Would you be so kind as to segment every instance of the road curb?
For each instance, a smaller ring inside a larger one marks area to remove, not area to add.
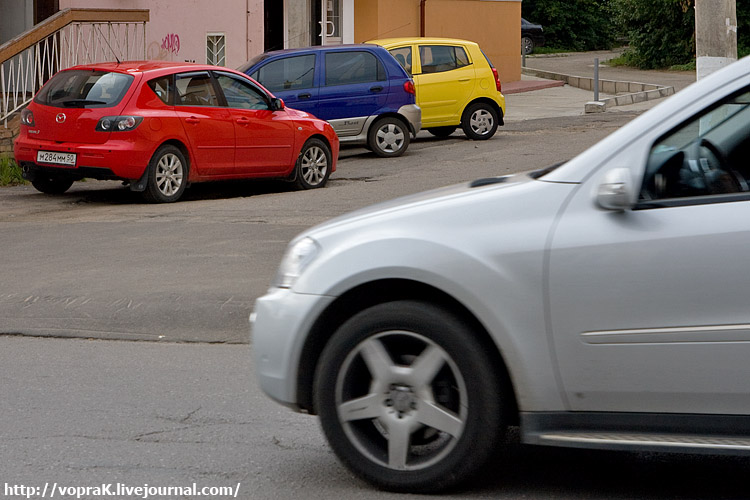
[[[584,112],[601,112],[611,107],[632,104],[670,96],[675,93],[674,87],[637,82],[599,79],[599,91],[615,96],[586,103]],[[565,84],[585,90],[593,91],[594,85],[593,78],[565,74],[523,67],[521,72],[526,75],[551,80],[563,81]],[[620,93],[621,95],[613,95]]]

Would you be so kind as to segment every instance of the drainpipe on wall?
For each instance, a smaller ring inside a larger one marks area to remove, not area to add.
[[[420,0],[420,36],[425,38],[426,34],[425,26],[426,12],[426,4],[427,0]]]
[[[246,56],[245,60],[247,61],[250,59],[249,54],[250,56],[249,47],[250,43],[249,22],[249,16],[250,12],[249,10],[250,4],[250,0],[246,0]]]

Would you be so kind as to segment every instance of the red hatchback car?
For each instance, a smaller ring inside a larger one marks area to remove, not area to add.
[[[339,146],[336,134],[328,123],[304,112],[288,108],[259,84],[242,73],[215,66],[155,61],[80,65],[58,72],[45,84],[22,114],[21,132],[14,145],[14,154],[26,177],[38,191],[53,194],[63,193],[76,181],[84,178],[125,180],[133,191],[141,191],[152,202],[171,202],[178,200],[189,183],[209,180],[271,177],[289,179],[300,189],[321,188],[335,169]]]

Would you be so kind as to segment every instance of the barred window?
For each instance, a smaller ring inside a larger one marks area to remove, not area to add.
[[[207,33],[207,44],[206,63],[208,64],[220,66],[225,66],[225,48],[226,50],[225,34],[221,33]]]

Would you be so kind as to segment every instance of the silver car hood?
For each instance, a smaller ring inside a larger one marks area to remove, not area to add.
[[[535,181],[527,172],[517,174],[479,179],[472,181],[417,193],[397,198],[365,207],[331,219],[307,230],[298,236],[295,240],[310,236],[314,233],[326,232],[333,229],[369,218],[377,217],[396,212],[406,211],[412,208],[440,202],[448,199],[467,196],[490,189],[494,190],[510,188],[525,183]]]

